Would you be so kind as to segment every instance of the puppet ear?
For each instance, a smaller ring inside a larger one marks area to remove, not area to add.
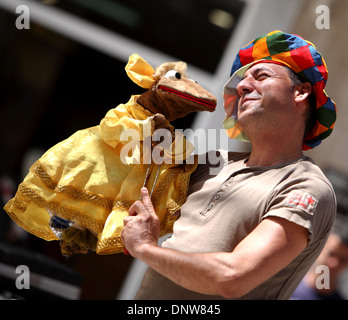
[[[134,54],[129,57],[129,60],[125,68],[127,74],[132,81],[138,85],[143,88],[148,89],[153,85],[155,81],[155,77],[153,76],[154,72],[154,70],[151,65],[150,65],[142,58],[137,54]]]

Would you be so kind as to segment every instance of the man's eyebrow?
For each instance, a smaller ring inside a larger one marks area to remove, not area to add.
[[[270,71],[270,72],[274,71],[266,66],[259,66],[254,69],[252,71],[253,74],[262,72],[263,71]]]
[[[270,71],[270,72],[274,71],[266,66],[258,66],[253,69],[252,69],[250,73],[253,74],[251,75],[257,74],[263,71]],[[244,80],[246,77],[246,72],[245,72],[241,80]]]

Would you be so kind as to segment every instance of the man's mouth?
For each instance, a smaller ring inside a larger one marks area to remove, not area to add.
[[[240,103],[240,109],[241,111],[245,109],[247,107],[246,103],[252,101],[258,100],[260,98],[256,97],[243,97],[245,98],[241,98]]]
[[[241,100],[241,104],[243,104],[249,101],[253,101],[258,99],[257,98],[253,98],[247,97],[246,98],[242,98]]]
[[[162,90],[179,96],[183,98],[197,103],[208,107],[214,109],[215,109],[216,105],[216,103],[206,100],[192,96],[176,90],[160,85],[157,87]]]

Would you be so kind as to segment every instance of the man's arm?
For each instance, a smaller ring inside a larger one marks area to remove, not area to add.
[[[157,243],[159,231],[159,222],[146,189],[142,189],[142,201],[135,202],[129,211],[130,216],[125,219],[125,227],[122,232],[122,239],[131,255],[141,260],[158,272],[184,288],[205,294],[214,295],[220,295],[226,298],[237,298],[247,293],[274,275],[288,264],[306,247],[308,240],[308,232],[305,228],[281,218],[271,217],[265,219],[231,252],[203,253],[187,253],[165,248],[159,247]]]

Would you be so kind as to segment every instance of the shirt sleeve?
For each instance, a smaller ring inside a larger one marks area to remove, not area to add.
[[[312,240],[324,238],[330,230],[336,213],[336,202],[335,195],[331,186],[325,181],[319,178],[307,177],[304,176],[288,181],[284,184],[279,186],[275,189],[270,197],[268,204],[268,209],[261,219],[272,217],[279,217],[295,223],[305,228],[309,231],[309,239]]]

